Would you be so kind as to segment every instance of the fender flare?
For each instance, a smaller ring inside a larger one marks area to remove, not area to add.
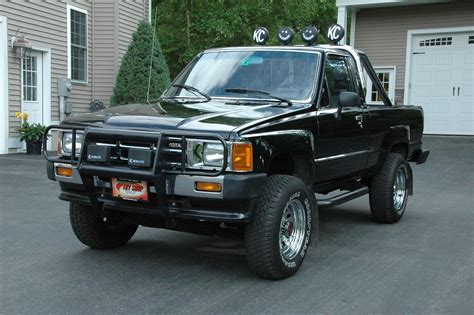
[[[387,132],[382,142],[382,149],[389,152],[394,145],[404,144],[408,148],[410,141],[410,126],[406,125],[398,125],[394,126],[391,126]]]

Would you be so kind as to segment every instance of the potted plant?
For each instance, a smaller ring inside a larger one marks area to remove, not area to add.
[[[43,135],[47,127],[39,123],[28,123],[28,114],[25,112],[17,112],[16,117],[20,119],[20,128],[18,129],[20,133],[19,139],[26,142],[27,154],[34,154],[38,155],[41,154]]]

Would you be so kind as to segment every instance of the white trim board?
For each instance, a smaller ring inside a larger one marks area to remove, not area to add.
[[[38,51],[42,53],[43,69],[43,112],[43,124],[47,126],[51,124],[52,113],[51,92],[51,48],[46,48],[34,46],[31,48],[35,51]]]
[[[67,30],[67,78],[71,79],[71,82],[77,84],[83,84],[87,85],[88,83],[89,69],[88,71],[89,61],[89,27],[88,22],[89,20],[88,11],[71,5],[67,4],[66,8],[67,12],[66,11],[67,21],[67,27],[66,32]],[[85,80],[83,81],[72,80],[71,77],[71,26],[70,28],[71,20],[70,11],[72,10],[77,11],[82,13],[86,15],[86,53],[85,76]]]
[[[152,0],[148,0],[148,21],[151,25],[152,21]]]
[[[336,0],[336,6],[339,7],[343,6],[354,7],[363,7],[367,8],[374,7],[399,6],[408,5],[425,4],[429,4],[446,2],[450,2],[453,0]]]
[[[8,153],[9,116],[9,112],[8,101],[9,98],[8,93],[9,88],[8,73],[8,36],[7,17],[3,16],[0,16],[0,39],[1,37],[0,44],[0,154],[4,154]]]
[[[355,43],[356,27],[356,21],[357,15],[356,10],[352,9],[351,11],[350,9],[351,19],[351,23],[350,34],[349,45],[353,47],[355,47]]]
[[[407,30],[407,38],[405,67],[404,86],[404,104],[409,106],[409,96],[411,68],[412,46],[412,42],[413,36],[418,35],[434,34],[443,33],[451,33],[470,32],[474,31],[474,26],[468,26],[464,27],[443,28],[431,29]]]

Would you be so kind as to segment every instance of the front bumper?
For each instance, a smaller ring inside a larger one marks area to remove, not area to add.
[[[153,182],[149,182],[150,196],[150,202],[136,202],[113,198],[110,194],[110,179],[97,176],[94,177],[94,190],[98,202],[103,203],[107,209],[115,209],[123,211],[151,215],[158,215],[201,220],[229,222],[245,222],[249,219],[253,201],[261,195],[266,181],[266,174],[261,173],[245,174],[232,174],[226,173],[218,176],[180,175],[165,175],[161,182],[165,184],[164,195],[160,196],[156,194],[159,187],[155,187]],[[65,165],[59,163],[47,162],[47,172],[50,179],[58,181],[61,186],[60,200],[92,204],[76,166],[67,165],[73,169],[73,174],[70,178],[57,175],[55,171],[56,167]],[[206,192],[194,190],[196,181],[202,181],[220,183],[222,188],[222,192]]]

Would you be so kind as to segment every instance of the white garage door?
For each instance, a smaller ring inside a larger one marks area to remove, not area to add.
[[[413,36],[412,43],[411,68],[409,86],[409,103],[423,106],[425,117],[425,134],[474,135],[474,32],[464,32],[462,33],[445,33]]]

